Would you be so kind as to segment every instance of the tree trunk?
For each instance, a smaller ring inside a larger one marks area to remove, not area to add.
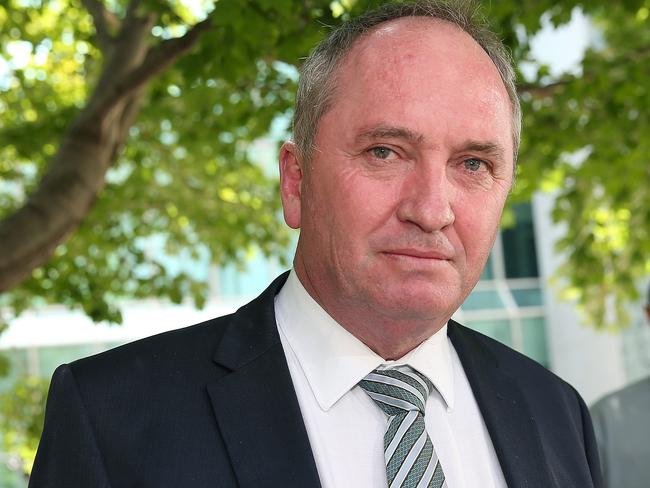
[[[86,4],[94,19],[106,59],[100,78],[87,104],[70,125],[37,188],[20,209],[0,222],[0,292],[10,290],[29,277],[33,269],[45,263],[59,244],[64,242],[85,218],[105,184],[106,173],[124,145],[128,132],[138,113],[147,82],[174,62],[195,44],[201,32],[210,26],[209,19],[197,24],[182,37],[164,41],[152,48],[148,37],[156,19],[151,15],[143,17],[136,16],[137,4],[133,3],[115,38],[110,38],[101,4],[88,0]]]

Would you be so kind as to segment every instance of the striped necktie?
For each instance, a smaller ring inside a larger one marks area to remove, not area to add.
[[[388,484],[388,488],[438,488],[447,487],[444,474],[430,438],[425,429],[424,412],[426,400],[433,386],[427,377],[407,366],[399,366],[391,369],[375,370],[364,378],[359,384],[381,409],[389,416],[387,429],[384,438],[384,449]]]

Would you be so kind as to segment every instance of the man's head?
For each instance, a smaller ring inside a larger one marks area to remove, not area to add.
[[[336,32],[314,51],[333,50],[335,61],[321,102],[309,102],[308,92],[319,88],[301,86],[302,107],[296,110],[296,143],[284,144],[280,157],[282,199],[286,223],[301,231],[293,267],[310,294],[339,323],[385,358],[397,358],[442,327],[476,284],[493,244],[504,203],[512,183],[519,117],[516,95],[510,94],[501,71],[477,39],[491,37],[477,27],[470,27],[477,35],[467,34],[472,22],[450,7],[425,7],[403,7],[413,14],[391,15],[388,7],[366,17],[383,21],[355,21],[368,27],[343,27],[353,39],[345,42],[343,47],[331,39],[343,35]],[[302,120],[312,118],[313,136],[299,128]],[[438,8],[445,16],[427,15]],[[314,62],[307,60],[306,67],[315,72]]]

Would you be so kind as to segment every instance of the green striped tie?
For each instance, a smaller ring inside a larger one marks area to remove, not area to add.
[[[425,429],[424,412],[426,400],[433,386],[429,379],[420,373],[407,366],[400,366],[391,369],[375,370],[363,379],[359,384],[374,401],[389,417],[387,429],[384,438],[384,449],[388,484],[389,488],[438,488],[447,487],[442,467],[435,452],[430,438]]]

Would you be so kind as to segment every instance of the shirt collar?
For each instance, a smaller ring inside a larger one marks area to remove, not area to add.
[[[333,405],[369,373],[379,367],[388,367],[407,364],[428,377],[432,382],[449,408],[453,408],[453,373],[446,325],[414,349],[398,360],[387,362],[335,321],[307,292],[293,270],[276,298],[275,307],[278,326],[296,357],[301,368],[320,407],[325,411],[329,410]]]

